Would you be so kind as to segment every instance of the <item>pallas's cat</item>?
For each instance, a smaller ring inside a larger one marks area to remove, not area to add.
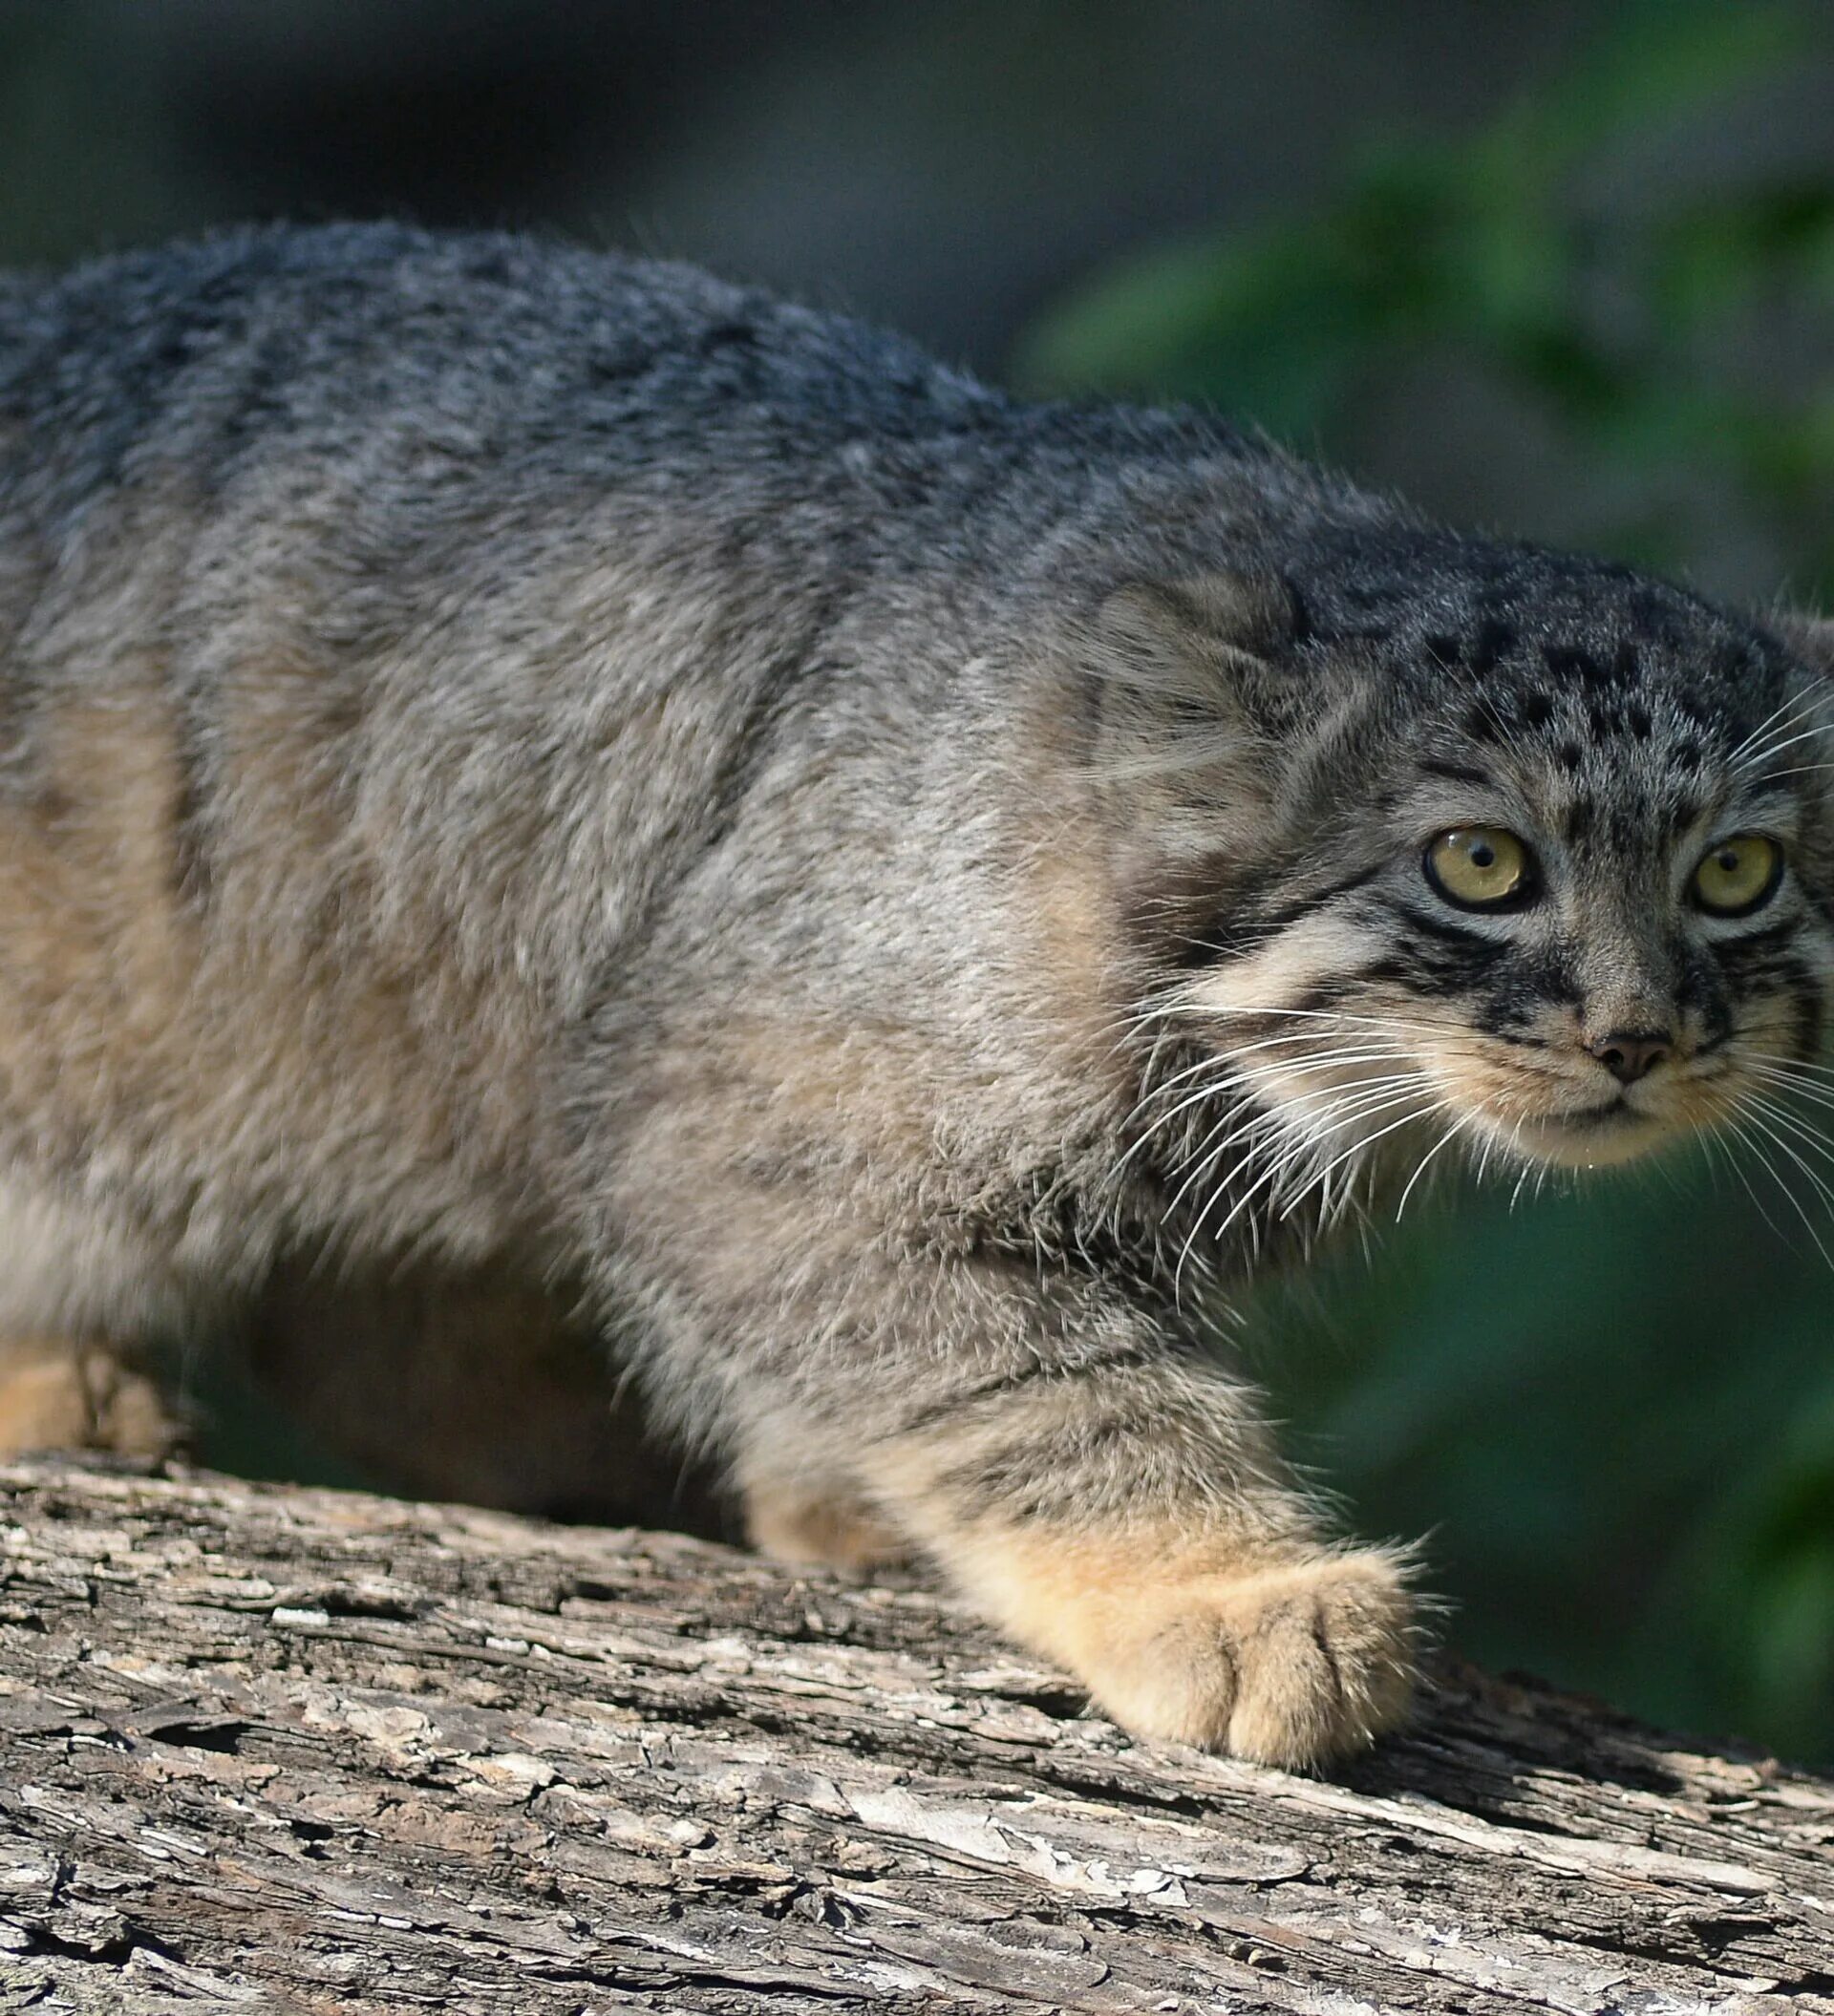
[[[1415,1645],[1404,1558],[1340,1539],[1277,1451],[1216,1324],[1252,1271],[1442,1165],[1614,1162],[1774,1105],[1820,1045],[1831,961],[1824,648],[1813,625],[1760,621],[1615,566],[1452,534],[1193,413],[1020,404],[864,327],[671,267],[496,237],[356,227],[247,232],[0,287],[0,1432],[11,1439],[157,1439],[158,1414],[133,1363],[150,1334],[223,1326],[288,1279],[359,1307],[403,1272],[580,1311],[672,1432],[722,1463],[761,1543],[797,1561],[915,1551],[1133,1730],[1303,1766],[1362,1744],[1402,1713]],[[478,1360],[512,1388],[523,1334],[510,1323]],[[412,1441],[380,1370],[362,1411]]]

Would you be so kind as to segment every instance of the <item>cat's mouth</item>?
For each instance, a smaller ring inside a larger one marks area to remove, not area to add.
[[[1372,1149],[1397,1167],[1419,1160],[1423,1141],[1430,1160],[1456,1143],[1465,1157],[1590,1170],[1629,1163],[1727,1122],[1747,1097],[1747,1075],[1716,1046],[1689,1042],[1624,1083],[1617,1069],[1567,1041],[1514,1042],[1505,1050],[1472,1043],[1462,1030],[1438,1040],[1398,1042],[1378,1031],[1363,1041],[1364,1054],[1313,1054],[1306,1036],[1280,1029],[1248,1043],[1242,1074],[1269,1105],[1291,1113],[1308,1134],[1330,1145],[1328,1170]]]
[[[1504,1117],[1494,1101],[1483,1101],[1484,1115],[1501,1139],[1524,1157],[1578,1169],[1602,1168],[1627,1162],[1724,1123],[1739,1105],[1745,1087],[1740,1073],[1720,1067],[1684,1064],[1676,1072],[1603,1095],[1589,1088],[1572,1087],[1570,1098],[1523,1117]]]
[[[1684,1130],[1673,1119],[1637,1108],[1624,1095],[1593,1105],[1573,1108],[1544,1115],[1509,1130],[1522,1150],[1538,1159],[1581,1168],[1604,1166],[1628,1161],[1659,1146]]]
[[[1487,1070],[1448,1072],[1455,1105],[1467,1113],[1472,1135],[1490,1138],[1506,1156],[1577,1169],[1601,1168],[1631,1161],[1723,1119],[1731,1104],[1725,1072],[1688,1060],[1629,1086],[1606,1088],[1580,1082],[1576,1074],[1543,1069],[1526,1084],[1519,1063],[1507,1077]]]

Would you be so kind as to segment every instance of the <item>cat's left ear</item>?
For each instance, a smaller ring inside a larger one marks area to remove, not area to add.
[[[1793,654],[1819,673],[1834,675],[1834,619],[1808,611],[1780,610],[1771,615],[1768,626]]]
[[[1284,662],[1299,631],[1294,596],[1278,575],[1243,567],[1177,579],[1129,582],[1106,593],[1083,633],[1083,657],[1097,683],[1099,754],[1110,776],[1141,768],[1195,771],[1221,766],[1240,774],[1279,736],[1290,684]]]

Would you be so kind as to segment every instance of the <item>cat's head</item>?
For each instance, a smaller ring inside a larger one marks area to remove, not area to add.
[[[1741,1129],[1777,1164],[1802,1156],[1834,1096],[1812,1072],[1834,987],[1834,708],[1812,626],[1770,628],[1620,568],[1396,525],[1317,532],[1263,567],[1118,591],[1103,607],[1102,762],[1131,808],[1120,853],[1142,962],[1133,1005],[1142,1044],[1180,1064],[1154,1085],[1151,1125],[1220,1080],[1250,1105],[1212,1169],[1255,1157],[1282,1167],[1280,1182],[1323,1184],[1377,1141],[1461,1143],[1479,1156],[1587,1166],[1622,1161],[1696,1130]]]

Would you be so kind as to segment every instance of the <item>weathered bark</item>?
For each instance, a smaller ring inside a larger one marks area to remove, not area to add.
[[[1447,1666],[1417,1729],[1329,1784],[1133,1742],[1080,1711],[1077,1696],[913,1586],[851,1589],[697,1541],[225,1480],[27,1466],[0,1472],[0,2010],[606,2012],[623,2008],[1590,2011],[1834,2010],[1834,1786],[1753,1755],[1667,1740],[1591,1705]]]

